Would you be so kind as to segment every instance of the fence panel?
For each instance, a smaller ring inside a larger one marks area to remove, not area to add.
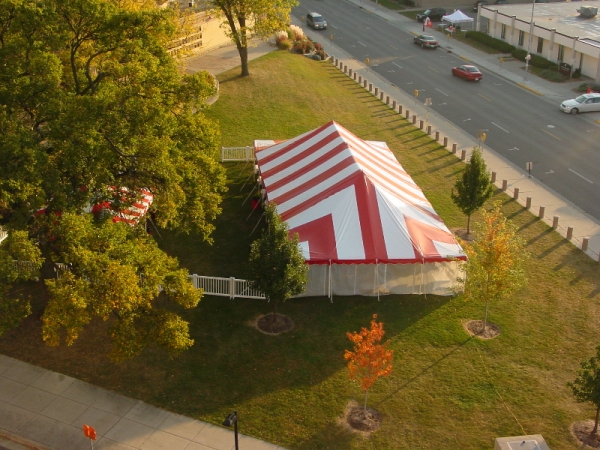
[[[222,155],[221,162],[228,161],[254,161],[254,156],[253,147],[248,146],[244,147],[222,147]]]
[[[9,236],[7,231],[0,228],[0,243]]]
[[[258,290],[252,288],[249,281],[239,279],[235,279],[234,288],[234,297],[238,297],[258,299],[264,299],[266,298],[264,294]]]

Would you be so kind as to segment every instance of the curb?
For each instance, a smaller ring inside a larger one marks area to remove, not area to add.
[[[527,90],[539,96],[543,96],[545,95],[541,93],[521,83],[518,82],[514,83],[522,88]]]
[[[53,450],[52,448],[44,445],[35,441],[25,438],[16,434],[0,428],[0,437],[19,445],[24,449],[31,450]],[[0,441],[0,449],[5,448],[2,447]]]

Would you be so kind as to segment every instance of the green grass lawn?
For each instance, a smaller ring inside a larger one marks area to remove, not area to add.
[[[490,320],[502,327],[502,334],[491,342],[469,337],[462,326],[467,319],[483,319],[484,305],[457,298],[426,296],[344,297],[290,300],[279,308],[295,321],[295,330],[277,337],[261,334],[250,325],[257,316],[272,309],[265,301],[205,297],[195,310],[181,312],[190,323],[194,347],[172,361],[160,350],[147,351],[136,359],[115,365],[104,357],[110,343],[94,336],[107,325],[95,321],[72,347],[48,348],[41,343],[39,317],[44,295],[38,285],[25,286],[36,295],[35,314],[0,339],[0,352],[217,425],[235,408],[239,412],[241,432],[294,449],[384,450],[393,449],[492,449],[495,437],[541,433],[553,450],[576,448],[568,429],[573,421],[594,417],[592,407],[576,403],[565,383],[574,379],[581,360],[589,358],[600,339],[598,265],[514,201],[499,192],[493,198],[502,202],[505,214],[518,226],[531,254],[528,285],[506,302],[490,305]],[[464,227],[467,221],[450,200],[450,191],[463,163],[330,65],[285,52],[274,52],[250,63],[250,78],[238,78],[238,68],[220,76],[221,96],[207,114],[221,124],[223,146],[251,146],[254,139],[286,139],[335,120],[362,139],[386,141],[406,170],[412,175],[449,227]],[[259,218],[244,201],[251,188],[240,189],[250,172],[243,162],[226,166],[231,181],[211,247],[197,237],[161,232],[160,244],[194,274],[244,277],[249,246],[260,230],[250,235]],[[376,383],[369,394],[369,405],[383,413],[382,427],[368,438],[351,432],[339,421],[349,401],[364,399],[358,386],[348,380],[343,351],[351,346],[344,333],[366,327],[375,312],[384,324],[395,358],[393,375]]]

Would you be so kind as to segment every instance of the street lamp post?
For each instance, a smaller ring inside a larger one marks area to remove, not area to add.
[[[525,75],[525,79],[527,79],[528,68],[529,62],[531,59],[531,55],[528,53],[525,58],[526,62]]]
[[[234,426],[235,444],[235,450],[239,450],[238,441],[238,423],[237,410],[233,410],[235,411],[227,417],[223,422],[222,425],[225,426],[229,427]]]
[[[528,43],[527,52],[527,56],[525,57],[526,63],[525,75],[525,79],[527,79],[528,67],[531,56],[530,54],[532,41],[533,37],[534,27],[534,15],[535,1],[537,0],[532,0],[532,8],[531,12],[530,29]]]

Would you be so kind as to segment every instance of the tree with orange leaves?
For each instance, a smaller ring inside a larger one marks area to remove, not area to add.
[[[371,328],[367,329],[363,327],[360,332],[353,333],[347,332],[348,339],[354,343],[354,351],[345,350],[344,357],[348,362],[349,375],[352,380],[359,381],[363,390],[365,391],[364,412],[366,416],[368,390],[379,377],[388,376],[392,370],[392,364],[393,350],[387,350],[387,341],[384,345],[379,343],[385,334],[383,327],[383,323],[376,321],[377,316],[375,313],[371,322]]]

